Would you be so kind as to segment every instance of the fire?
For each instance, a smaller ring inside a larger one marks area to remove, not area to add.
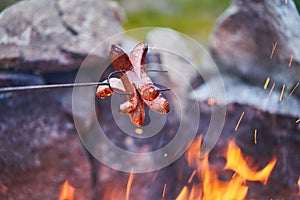
[[[75,191],[74,187],[71,186],[68,181],[65,181],[62,186],[61,189],[59,197],[59,200],[72,200],[74,199],[74,195]]]
[[[300,197],[300,177],[299,175],[298,182],[298,194]]]
[[[225,172],[232,172],[233,174],[230,178],[230,180],[220,180],[219,176],[220,170],[210,164],[207,156],[202,159],[199,156],[202,139],[200,135],[192,144],[186,154],[186,159],[190,167],[196,168],[195,171],[191,175],[188,182],[190,183],[196,173],[201,183],[196,183],[191,186],[184,186],[177,197],[177,200],[188,200],[203,199],[207,200],[228,199],[245,199],[248,191],[247,181],[258,181],[265,185],[277,161],[275,157],[263,168],[259,170],[253,167],[249,167],[249,163],[253,163],[253,159],[244,156],[240,148],[236,145],[234,140],[230,141],[226,149],[222,154],[226,159],[226,164],[222,170]]]
[[[277,161],[275,157],[261,170],[257,171],[250,168],[249,167],[247,163],[252,163],[252,159],[249,157],[244,158],[240,149],[234,142],[235,141],[230,141],[227,152],[227,162],[225,168],[226,169],[230,169],[236,172],[239,176],[243,177],[243,179],[250,181],[259,181],[265,185],[266,184],[271,173]]]
[[[126,200],[129,200],[130,192],[133,180],[134,176],[135,175],[131,172],[129,176],[127,185],[126,190]]]

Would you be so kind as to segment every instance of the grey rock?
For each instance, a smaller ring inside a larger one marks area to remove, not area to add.
[[[226,99],[226,103],[228,105],[237,103],[238,104],[252,107],[273,114],[279,114],[283,115],[290,116],[297,118],[299,115],[300,102],[295,95],[290,95],[286,90],[283,96],[281,102],[280,99],[282,89],[281,86],[275,85],[274,89],[271,93],[271,84],[265,91],[262,86],[260,87],[251,85],[240,80],[239,78],[227,75],[223,75],[222,77],[225,87]],[[217,82],[216,78],[211,78],[207,83],[202,85],[195,89],[195,93],[191,93],[191,97],[196,99],[202,102],[207,101],[212,98],[208,90],[207,85],[214,84],[212,83]]]
[[[72,69],[77,69],[85,57],[96,45],[101,44],[101,50],[93,55],[103,59],[107,57],[111,44],[105,41],[109,37],[122,31],[120,24],[116,15],[116,5],[113,10],[106,0],[73,0],[69,1],[63,0],[31,0],[29,1],[22,1],[7,8],[0,15],[0,64],[1,68],[10,68],[40,72],[66,71]],[[119,38],[114,38],[115,43],[120,42]]]
[[[300,17],[293,1],[282,1],[264,0],[260,1],[254,0],[235,0],[219,19],[215,28],[214,32],[211,37],[211,54],[221,70],[236,74],[240,74],[245,78],[255,83],[258,80],[263,80],[269,76],[278,83],[286,83],[299,81],[300,67]],[[292,54],[293,58],[292,67],[288,67],[290,60]],[[271,56],[273,47],[276,46],[273,56]]]
[[[189,39],[183,35],[171,29],[158,28],[150,29],[147,35],[147,41],[150,47],[154,47],[149,51],[159,55],[159,59],[161,63],[161,65],[151,63],[146,66],[150,69],[156,69],[167,70],[167,73],[155,73],[149,75],[153,75],[153,80],[157,83],[161,84],[172,89],[176,94],[177,98],[184,99],[188,94],[192,90],[190,81],[196,77],[199,73],[196,68],[196,60],[194,56],[195,54],[194,48],[195,48]],[[178,107],[174,108],[178,110]],[[186,105],[181,105],[184,107]]]
[[[70,117],[63,112],[59,103],[54,100],[50,91],[39,92],[35,91],[33,92],[24,92],[1,96],[0,101],[0,110],[1,110],[0,123],[0,199],[57,199],[60,191],[60,187],[64,181],[68,180],[76,188],[76,194],[78,191],[78,199],[88,199],[91,181],[89,163],[82,145],[76,136],[76,131]]]
[[[0,87],[7,87],[14,86],[29,85],[27,84],[34,85],[40,85],[45,83],[42,77],[38,75],[22,73],[13,72],[3,71],[4,72],[0,72]],[[0,98],[1,100],[1,95]]]
[[[293,95],[289,95],[298,81],[299,83],[300,67],[300,31],[300,17],[293,1],[275,1],[267,0],[259,1],[251,0],[247,1],[235,0],[224,13],[220,16],[210,41],[210,51],[213,58],[221,72],[226,92],[226,104],[230,104],[237,103],[243,105],[251,106],[257,109],[274,114],[278,114],[296,117],[299,115],[299,93],[298,88]],[[204,84],[197,89],[195,97],[202,101],[212,98],[209,94]],[[270,77],[270,82],[268,88],[264,90],[264,84],[267,77]],[[281,102],[280,97],[283,85],[285,88]],[[212,77],[207,83],[214,83],[216,78]],[[274,91],[269,95],[271,88],[275,83]],[[290,66],[291,55],[293,59]]]

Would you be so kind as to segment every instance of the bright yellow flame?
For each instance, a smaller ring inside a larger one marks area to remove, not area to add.
[[[61,189],[59,197],[59,200],[73,200],[74,198],[75,189],[70,185],[68,181],[65,181],[62,186]]]
[[[177,197],[176,200],[184,200],[188,199],[188,187],[186,186],[185,185]]]
[[[266,184],[271,173],[276,163],[277,160],[274,156],[272,159],[262,170],[258,171],[254,170],[249,167],[247,163],[251,163],[252,162],[250,158],[243,158],[240,148],[236,145],[234,141],[230,141],[229,145],[228,146],[227,154],[226,159],[227,157],[227,162],[225,168],[226,169],[230,169],[234,171],[240,176],[247,180],[252,181],[259,181],[263,183],[264,184]]]
[[[198,199],[213,200],[218,200],[229,199],[240,200],[245,199],[248,191],[247,181],[259,181],[266,184],[271,173],[276,163],[276,157],[272,158],[264,168],[260,170],[249,167],[248,163],[253,163],[253,160],[249,157],[244,157],[239,147],[235,143],[232,139],[228,144],[227,148],[223,152],[219,153],[226,158],[226,164],[223,170],[230,170],[234,172],[230,180],[219,180],[218,176],[220,172],[217,168],[209,164],[208,155],[201,160],[199,156],[201,146],[202,138],[200,135],[191,145],[186,154],[186,158],[189,166],[195,168],[188,181],[188,184],[191,184],[193,177],[197,174],[202,183],[195,183],[190,187],[184,186],[176,199],[179,200],[194,200]]]

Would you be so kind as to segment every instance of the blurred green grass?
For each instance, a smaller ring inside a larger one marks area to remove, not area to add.
[[[1,11],[6,7],[20,0],[1,0],[0,3],[0,11]]]
[[[143,7],[139,10],[127,11],[125,6],[127,21],[124,26],[125,30],[129,30],[134,28],[145,27],[166,27],[171,28],[180,32],[186,34],[191,37],[198,41],[207,42],[210,34],[212,33],[217,17],[221,15],[224,10],[229,6],[231,0],[166,0],[164,1],[167,6],[160,8],[156,6],[146,5],[149,7]],[[294,0],[299,12],[300,10],[300,0]],[[119,0],[120,3],[123,4],[131,0]],[[138,39],[144,39],[137,35],[130,35]],[[153,0],[153,5],[157,2]]]
[[[130,11],[126,12],[127,18],[127,22],[124,26],[125,30],[141,27],[167,27],[183,33],[199,41],[207,41],[209,36],[213,29],[217,17],[229,6],[230,0],[186,0],[166,0],[166,6],[160,9],[156,7],[141,8],[140,10]],[[133,36],[138,38],[139,36]]]

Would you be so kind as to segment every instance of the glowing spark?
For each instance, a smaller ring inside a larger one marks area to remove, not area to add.
[[[139,128],[136,128],[135,130],[136,134],[140,134],[139,135],[143,134],[143,129]]]
[[[264,85],[264,90],[266,90],[268,86],[270,81],[270,77],[267,77],[267,78]]]
[[[290,59],[288,67],[291,67],[293,60],[293,53],[290,58]]]
[[[267,102],[270,97],[275,87],[275,83],[273,83],[273,84],[267,98],[266,100]]]
[[[194,170],[188,180],[188,183],[191,183],[193,179],[197,172],[198,171]]]
[[[214,100],[211,98],[207,100],[207,104],[211,106],[214,105]]]
[[[257,144],[257,129],[255,129],[254,132],[254,143]]]
[[[166,198],[165,197],[167,184],[164,184],[164,186],[162,194],[162,199]]]
[[[276,48],[277,46],[277,42],[275,43],[273,43],[271,55],[270,54],[270,59],[272,59]]]
[[[166,153],[165,152],[164,157],[167,157],[169,155]]]
[[[299,85],[299,81],[292,90],[289,95],[290,97],[292,95]]]
[[[298,120],[296,120],[297,125],[300,121],[300,117]]]
[[[282,89],[279,100],[282,101],[285,88],[285,83],[282,87]]]
[[[129,200],[130,192],[134,176],[132,171],[131,170],[128,180],[126,190],[126,200]]]
[[[238,128],[240,123],[241,123],[241,121],[245,113],[246,112],[242,112],[242,113],[239,119],[237,124],[236,125],[235,129],[233,130],[237,131]]]

